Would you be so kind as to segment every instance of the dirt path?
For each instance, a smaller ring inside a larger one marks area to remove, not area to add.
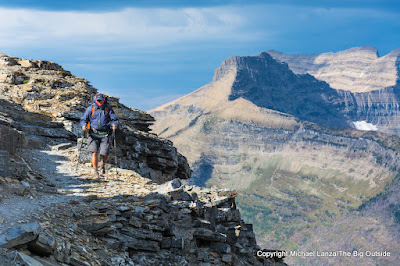
[[[31,194],[27,196],[4,195],[7,197],[0,199],[0,235],[19,225],[35,221],[42,222],[49,213],[53,206],[62,207],[67,204],[89,199],[94,197],[99,198],[108,198],[126,195],[132,195],[143,196],[149,193],[158,186],[150,180],[142,177],[133,171],[120,168],[116,169],[107,164],[107,173],[98,179],[94,179],[92,169],[89,164],[82,164],[76,169],[76,146],[65,150],[26,150],[22,156],[24,160],[38,177],[43,178],[38,180],[37,189],[31,187]],[[16,265],[16,252],[3,252],[0,247],[0,265]]]
[[[28,196],[22,197],[9,195],[4,199],[0,201],[0,235],[19,224],[26,223],[35,220],[39,220],[44,210],[52,205],[81,200],[87,197],[114,197],[120,195],[141,195],[149,193],[156,185],[152,185],[150,180],[144,178],[132,171],[119,168],[117,170],[109,165],[107,165],[107,173],[100,176],[100,179],[94,179],[92,169],[89,164],[80,164],[77,170],[75,158],[76,146],[65,150],[28,150],[24,153],[23,157],[26,162],[34,171],[38,175],[44,177],[39,183],[43,185],[39,190],[35,191],[34,196]]]
[[[84,187],[81,186],[82,182],[72,167],[69,156],[73,151],[73,149],[67,151],[54,151],[28,150],[23,154],[23,158],[34,171],[37,174],[43,177],[39,185],[39,190],[35,191],[34,196],[30,195],[24,197],[12,195],[6,195],[6,198],[0,201],[0,235],[18,224],[28,222],[40,216],[43,210],[52,204],[70,201],[77,198],[72,192],[78,192],[83,193]],[[63,191],[66,193],[58,193]]]

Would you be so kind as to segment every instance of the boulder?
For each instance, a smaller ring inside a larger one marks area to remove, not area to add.
[[[35,222],[30,223],[26,224],[20,226],[16,228],[14,228],[7,232],[6,234],[0,235],[0,247],[6,248],[10,248],[14,247],[31,242],[31,241],[35,240],[41,231],[41,227],[39,223]]]
[[[53,254],[55,249],[55,240],[53,236],[47,232],[46,231],[42,231],[39,235],[37,239],[33,241],[28,244],[28,249],[32,252],[41,256],[47,256]]]

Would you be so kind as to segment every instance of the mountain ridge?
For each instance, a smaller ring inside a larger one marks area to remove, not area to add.
[[[321,240],[313,232],[350,217],[367,220],[355,214],[357,208],[385,192],[389,185],[395,183],[398,170],[399,152],[398,147],[399,137],[388,133],[396,133],[398,103],[396,98],[390,98],[398,92],[398,85],[379,90],[357,93],[332,88],[328,82],[318,79],[307,73],[295,74],[286,62],[280,62],[264,52],[255,56],[232,57],[226,60],[215,71],[213,81],[184,97],[149,111],[157,119],[152,129],[161,136],[170,139],[187,158],[194,171],[190,183],[201,185],[223,187],[232,187],[239,190],[238,206],[244,213],[247,220],[254,224],[258,241],[262,244],[287,250],[300,250],[311,247],[306,243],[317,243]],[[352,49],[338,55],[351,62],[353,53],[365,54],[370,61],[379,59],[375,48],[368,47],[361,49]],[[378,132],[356,130],[352,122],[363,121],[377,126]],[[373,248],[389,248],[394,251],[387,242],[377,241],[371,244]],[[288,258],[288,263],[307,263],[307,260]],[[312,102],[313,89],[322,100]],[[370,230],[377,230],[381,224],[378,218]],[[267,97],[278,93],[280,101],[274,101]],[[353,241],[361,240],[361,235],[351,234]],[[344,246],[336,247],[346,250],[352,248],[347,241]],[[333,118],[339,118],[347,126],[341,126]],[[327,113],[323,110],[327,105],[333,112]],[[295,112],[296,102],[300,102],[299,111]],[[311,110],[307,115],[307,108],[316,110],[314,117]],[[310,96],[310,106],[301,106],[307,103]],[[322,247],[311,245],[314,250]],[[276,106],[264,104],[275,102]],[[380,261],[375,258],[370,263]],[[303,92],[299,96],[296,90]],[[392,74],[398,70],[391,69]],[[394,223],[393,228],[399,228]]]

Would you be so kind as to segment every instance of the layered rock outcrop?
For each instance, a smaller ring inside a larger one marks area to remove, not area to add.
[[[81,202],[75,201],[71,204],[51,207],[45,216],[38,219],[42,223],[34,222],[17,227],[0,236],[0,248],[17,249],[16,256],[20,261],[36,261],[40,265],[63,263],[71,265],[156,265],[272,265],[285,265],[280,258],[268,259],[254,255],[258,251],[252,226],[243,222],[234,200],[236,192],[227,190],[219,191],[190,186],[182,186],[180,181],[178,179],[160,186],[152,185],[141,186],[146,193],[140,197],[134,195],[104,199],[96,197],[88,198]]]
[[[87,80],[73,76],[70,72],[65,70],[59,64],[38,60],[27,60],[0,54],[0,61],[0,113],[0,129],[2,134],[0,148],[15,152],[17,147],[36,147],[49,144],[74,140],[83,133],[79,125],[79,120],[89,103],[90,95],[97,92]],[[122,166],[137,171],[143,175],[159,182],[170,180],[176,177],[183,178],[189,178],[191,173],[184,157],[176,151],[171,142],[157,138],[154,134],[149,133],[149,127],[155,120],[150,115],[139,110],[129,108],[119,102],[119,98],[109,97],[109,102],[116,113],[122,125],[117,135],[119,146],[118,155],[121,159]]]

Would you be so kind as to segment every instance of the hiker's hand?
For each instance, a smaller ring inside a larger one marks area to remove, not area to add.
[[[85,124],[82,128],[83,131],[86,131],[87,128]]]
[[[117,128],[118,127],[114,124],[112,124],[112,128],[114,132]]]

